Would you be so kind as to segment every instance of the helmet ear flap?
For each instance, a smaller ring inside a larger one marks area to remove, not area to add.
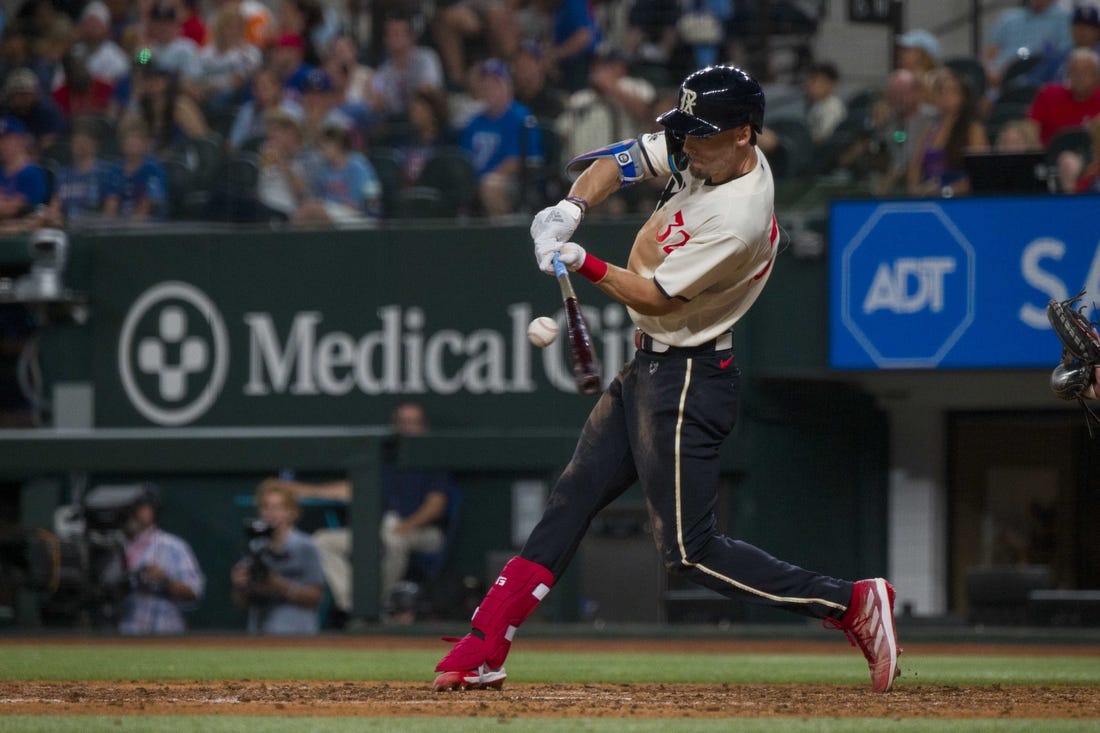
[[[686,139],[686,135],[666,129],[665,138],[668,156],[672,168],[677,171],[681,171],[685,169],[687,165],[687,158],[683,151],[684,144]]]

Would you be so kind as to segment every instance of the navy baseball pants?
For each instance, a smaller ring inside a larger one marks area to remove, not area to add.
[[[541,564],[558,578],[568,565],[595,515],[637,481],[642,485],[659,553],[667,569],[734,599],[779,607],[812,617],[841,617],[850,599],[853,583],[815,573],[782,561],[749,544],[718,533],[715,512],[719,476],[719,447],[735,425],[739,399],[740,372],[731,350],[715,351],[713,345],[694,349],[671,349],[663,354],[639,350],[608,387],[588,417],[571,460],[552,491],[545,512],[520,553],[523,558]]]

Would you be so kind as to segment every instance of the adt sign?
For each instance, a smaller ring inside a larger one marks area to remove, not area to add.
[[[976,269],[974,247],[937,203],[880,204],[849,242],[833,242],[841,249],[839,300],[840,322],[865,353],[849,360],[833,352],[833,366],[861,367],[868,358],[876,368],[936,368],[974,321],[974,282]]]

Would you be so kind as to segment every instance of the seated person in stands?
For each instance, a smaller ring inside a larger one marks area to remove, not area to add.
[[[1091,140],[1091,148],[1090,161],[1081,170],[1071,190],[1077,193],[1100,193],[1100,115],[1089,122],[1088,129]]]
[[[397,147],[395,151],[402,169],[403,177],[403,184],[407,186],[416,185],[425,164],[441,146],[457,144],[457,137],[450,127],[448,102],[445,93],[439,90],[426,88],[414,92],[409,104],[409,115],[412,132],[406,143]]]
[[[251,83],[251,98],[240,106],[229,132],[227,143],[231,151],[236,151],[265,137],[267,133],[267,113],[273,110],[279,109],[299,119],[303,118],[304,113],[300,103],[287,94],[276,71],[270,67],[263,67],[255,74]]]
[[[381,184],[374,169],[364,155],[352,149],[350,126],[333,119],[323,126],[319,147],[321,155],[319,164],[313,172],[309,196],[298,208],[291,219],[292,223],[301,225],[366,223],[381,216]]]
[[[40,226],[41,213],[38,208],[46,204],[49,193],[49,182],[46,171],[31,158],[31,137],[26,127],[16,117],[8,116],[0,119],[0,189],[0,228],[4,231],[24,231]]]
[[[846,103],[837,95],[838,72],[834,63],[820,62],[810,67],[805,82],[805,91],[807,106],[806,121],[813,144],[820,146],[826,142],[847,115]]]
[[[152,142],[148,129],[140,119],[131,119],[121,125],[118,133],[122,158],[121,163],[114,167],[108,183],[103,212],[106,218],[116,218],[131,222],[163,220],[167,215],[167,178],[163,165],[151,152]]]
[[[964,165],[964,154],[968,151],[983,151],[988,149],[988,139],[984,127],[977,116],[974,96],[969,86],[950,69],[943,68],[934,83],[935,103],[939,114],[937,120],[926,129],[914,152],[908,172],[908,192],[915,196],[950,196],[969,192],[969,181]]]
[[[382,603],[388,608],[393,594],[407,575],[411,554],[415,552],[430,553],[440,551],[445,541],[443,527],[448,511],[448,495],[455,490],[452,478],[446,472],[399,468],[390,459],[382,467],[384,511],[380,533],[383,549],[381,572]],[[351,552],[352,533],[349,528],[319,529],[314,535],[320,549],[326,577],[336,608],[345,613],[352,611],[352,579]],[[420,435],[429,431],[429,423],[422,404],[407,402],[396,406],[392,416],[392,426],[397,435]],[[285,483],[297,496],[350,501],[352,489],[349,481],[340,480],[327,483],[313,484],[291,481]],[[408,614],[398,620],[413,620]]]
[[[58,171],[51,206],[56,216],[69,223],[78,223],[81,219],[97,218],[102,216],[112,174],[112,165],[99,158],[99,141],[96,136],[97,128],[89,122],[78,120],[74,125],[70,138],[71,164],[63,166]]]
[[[132,78],[132,94],[129,107],[122,117],[121,125],[136,119],[144,123],[153,143],[151,150],[166,159],[186,140],[200,138],[208,134],[209,129],[204,116],[196,101],[182,90],[179,73],[171,71],[144,49],[135,60]]]

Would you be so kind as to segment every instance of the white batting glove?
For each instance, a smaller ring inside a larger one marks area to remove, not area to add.
[[[530,228],[531,237],[534,241],[549,239],[558,242],[567,242],[572,236],[579,224],[583,215],[583,211],[579,205],[563,199],[553,206],[543,209],[535,215]]]
[[[539,269],[547,275],[555,276],[553,261],[554,254],[557,253],[561,262],[571,271],[576,271],[583,263],[586,257],[586,252],[582,246],[573,242],[561,243],[550,240],[541,240],[535,244],[536,258],[538,262]]]

